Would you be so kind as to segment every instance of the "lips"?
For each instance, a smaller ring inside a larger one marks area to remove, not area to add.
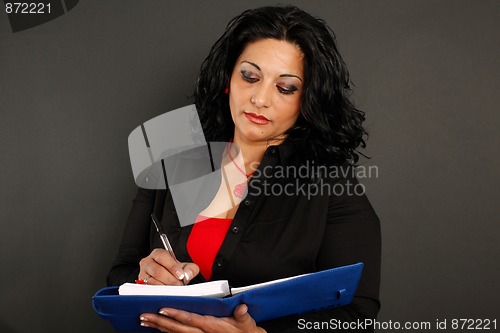
[[[255,114],[253,113],[247,113],[245,112],[244,114],[247,119],[251,122],[255,124],[261,125],[265,125],[271,122],[270,121],[270,120],[264,116]]]

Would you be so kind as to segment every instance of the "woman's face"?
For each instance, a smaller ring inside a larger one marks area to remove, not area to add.
[[[232,118],[235,125],[234,141],[238,143],[267,142],[276,138],[283,138],[283,133],[295,123],[300,113],[300,103],[303,86],[303,55],[298,47],[285,41],[281,41],[273,39],[263,39],[248,44],[237,60],[231,76],[230,85],[229,102]]]

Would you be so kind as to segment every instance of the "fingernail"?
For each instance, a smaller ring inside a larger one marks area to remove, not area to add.
[[[183,273],[185,274],[185,278],[186,282],[190,280],[193,275],[193,273],[189,270],[187,270]]]
[[[146,322],[142,321],[141,321],[140,325],[144,327],[149,327],[149,326]]]
[[[165,310],[161,310],[159,313],[164,316],[168,316],[168,314]]]
[[[179,280],[182,280],[184,278],[185,274],[183,271],[179,270],[178,271],[177,269],[176,274]]]
[[[141,316],[140,319],[142,321],[147,321],[149,320],[145,317]]]

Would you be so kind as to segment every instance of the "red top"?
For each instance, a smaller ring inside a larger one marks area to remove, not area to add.
[[[211,279],[212,273],[212,267],[216,256],[220,248],[231,223],[233,219],[229,218],[210,218],[199,215],[197,218],[189,236],[186,247],[190,256],[194,263],[200,267],[200,273],[204,276],[207,281]]]

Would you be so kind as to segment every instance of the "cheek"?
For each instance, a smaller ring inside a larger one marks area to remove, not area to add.
[[[230,106],[237,106],[241,104],[244,100],[245,95],[245,91],[241,85],[242,84],[234,83],[232,82],[230,86],[229,96],[229,100]]]
[[[288,110],[290,112],[283,112],[280,117],[281,118],[277,119],[276,123],[280,128],[282,130],[286,130],[294,125],[299,115],[299,113]]]
[[[229,100],[229,104],[230,110],[232,117],[236,116],[236,115],[240,108],[241,100],[237,95],[236,93],[230,92]]]
[[[241,116],[241,113],[244,107],[242,100],[241,94],[238,92],[230,92],[229,101],[229,105],[231,117],[233,121],[235,124],[238,120],[239,116]]]
[[[297,110],[297,112],[293,114],[290,118],[290,126],[292,126],[296,122],[298,118],[300,113]]]
[[[230,101],[229,105],[230,109],[230,113],[233,123],[235,122],[235,117],[236,117],[234,109],[235,111],[236,109],[236,108]]]
[[[295,123],[300,114],[300,100],[299,100],[287,104],[285,105],[281,105],[283,106],[282,113],[283,117],[282,120],[288,123]]]

